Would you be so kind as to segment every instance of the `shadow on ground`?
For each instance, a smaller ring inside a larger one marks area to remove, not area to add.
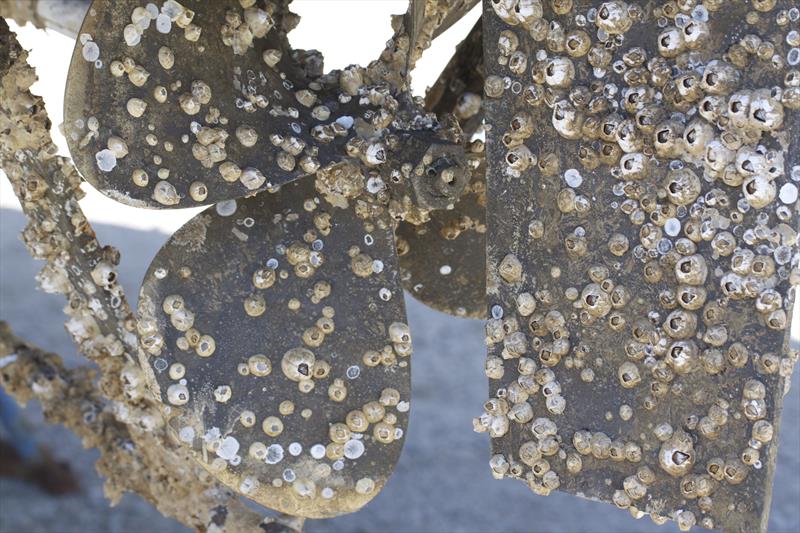
[[[471,418],[479,413],[488,388],[483,369],[482,322],[450,318],[408,299],[408,313],[415,344],[413,375],[413,408],[404,451],[396,472],[382,492],[360,512],[335,519],[308,522],[309,532],[588,532],[677,532],[673,523],[657,527],[646,518],[638,521],[614,507],[558,493],[545,498],[533,495],[521,482],[492,480],[488,466],[488,437],[471,432]],[[41,441],[48,443],[59,457],[69,460],[78,472],[85,491],[79,495],[54,499],[23,483],[0,479],[0,533],[116,533],[127,532],[160,533],[188,531],[176,522],[165,518],[137,496],[127,495],[117,507],[111,509],[102,494],[102,484],[93,467],[96,452],[83,450],[78,439],[64,428],[44,424],[37,406],[29,405],[26,410]],[[33,276],[40,266],[31,259],[18,237],[25,220],[18,211],[0,208],[0,318],[9,321],[17,333],[47,349],[61,354],[70,365],[80,361],[63,327],[62,298],[36,291]],[[786,399],[776,480],[769,532],[794,533],[800,531],[800,389],[796,385]],[[163,233],[138,231],[107,225],[95,225],[100,241],[119,247],[123,257],[119,275],[130,298],[134,299],[147,265],[166,238]]]

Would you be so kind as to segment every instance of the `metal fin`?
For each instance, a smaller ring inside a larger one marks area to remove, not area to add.
[[[650,515],[658,524],[672,518],[683,531],[695,525],[731,532],[766,531],[782,400],[797,353],[788,346],[798,259],[797,181],[800,177],[800,93],[790,64],[800,59],[791,43],[798,29],[781,2],[717,1],[693,4],[608,1],[545,2],[514,0],[484,1],[488,183],[487,234],[489,319],[486,329],[490,396],[475,427],[492,435],[492,473],[524,480],[537,495],[559,490],[615,504],[637,517]]]
[[[405,14],[394,18],[396,24],[400,25],[395,36],[405,35],[408,39],[403,74],[407,77],[425,50],[431,46],[433,40],[448,29],[470,11],[477,4],[477,0],[409,0],[409,7]]]

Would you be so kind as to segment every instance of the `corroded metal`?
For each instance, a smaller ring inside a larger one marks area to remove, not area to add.
[[[426,97],[426,108],[436,113],[443,121],[450,113],[457,119],[469,144],[468,155],[472,170],[472,178],[467,190],[463,192],[453,209],[432,211],[428,222],[416,225],[400,221],[396,231],[403,284],[409,293],[430,307],[456,316],[482,318],[485,313],[485,163],[482,134],[483,113],[481,109],[481,96],[483,84],[482,25],[480,20],[458,49]]]
[[[475,425],[492,436],[493,474],[523,479],[537,495],[559,490],[609,502],[660,523],[670,517],[684,530],[696,524],[735,533],[766,530],[782,400],[797,354],[788,349],[790,318],[798,276],[797,193],[800,176],[800,70],[800,13],[795,2],[770,0],[639,3],[587,1],[485,0],[484,5],[488,177],[488,304],[491,316],[486,329],[491,397]]]
[[[399,457],[408,416],[411,348],[396,260],[390,219],[384,209],[355,213],[364,207],[336,208],[317,196],[312,178],[246,199],[222,203],[201,213],[179,230],[156,256],[142,284],[138,325],[170,427],[178,439],[192,448],[198,461],[225,483],[259,503],[291,515],[319,518],[357,510],[379,492]]]

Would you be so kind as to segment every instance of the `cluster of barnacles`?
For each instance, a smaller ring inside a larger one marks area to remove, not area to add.
[[[144,209],[211,206],[174,234],[154,259],[142,284],[136,316],[129,314],[113,267],[120,258],[91,241],[73,258],[44,234],[68,223],[78,236],[91,231],[73,199],[29,227],[27,240],[35,255],[52,259],[39,278],[44,289],[71,294],[70,331],[85,351],[104,361],[125,399],[116,419],[150,433],[161,431],[213,481],[289,517],[320,518],[356,511],[381,491],[399,457],[408,421],[412,346],[403,303],[404,289],[434,308],[462,317],[486,318],[487,372],[491,395],[473,425],[491,437],[493,475],[521,479],[540,496],[559,489],[611,502],[638,517],[733,530],[764,529],[769,499],[741,496],[768,489],[773,475],[779,405],[797,354],[786,348],[797,272],[797,110],[800,106],[800,11],[777,0],[677,0],[654,6],[622,1],[556,0],[484,0],[482,17],[424,99],[411,96],[409,82],[415,63],[434,39],[477,3],[470,0],[412,0],[407,13],[392,20],[394,34],[376,61],[325,73],[320,52],[291,49],[286,34],[300,22],[285,0],[94,1],[80,29],[67,84],[64,131],[76,166],[85,180],[115,200]],[[44,169],[33,155],[9,148],[2,161],[24,204],[33,207],[62,185],[43,176],[57,171],[76,184],[67,162]],[[7,116],[33,108],[21,93],[5,90],[16,106]]]

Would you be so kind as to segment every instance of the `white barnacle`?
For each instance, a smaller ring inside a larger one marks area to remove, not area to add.
[[[141,29],[137,26],[133,24],[129,24],[125,26],[123,32],[123,36],[126,43],[130,47],[138,45],[141,39]]]
[[[237,138],[242,145],[246,147],[251,147],[255,145],[258,140],[258,134],[255,129],[249,126],[242,125],[238,127],[235,133]]]
[[[171,69],[174,65],[175,58],[172,50],[169,47],[163,46],[158,50],[158,60],[163,69]]]
[[[95,156],[96,162],[99,169],[104,172],[109,172],[115,168],[117,163],[117,158],[113,151],[109,149],[103,149],[96,153]]]
[[[360,478],[356,483],[356,492],[360,494],[368,494],[374,491],[376,486],[374,481],[370,478]]]
[[[566,183],[569,187],[576,188],[580,186],[583,182],[583,178],[578,170],[571,168],[564,173],[564,179]]]
[[[86,61],[90,62],[94,62],[98,60],[100,55],[100,50],[98,45],[94,41],[89,40],[83,45],[82,50],[82,56]]]
[[[217,387],[214,391],[214,396],[216,401],[220,403],[225,403],[231,398],[232,394],[232,388],[228,385],[222,385]]]
[[[187,386],[180,383],[178,383],[170,386],[167,390],[167,398],[170,404],[178,406],[186,404],[189,400],[189,392]]]
[[[178,435],[179,439],[183,442],[190,443],[194,440],[195,436],[195,431],[193,427],[189,426],[183,426],[179,431]]]
[[[351,459],[356,459],[363,455],[365,448],[363,442],[360,440],[355,439],[351,439],[344,444],[344,454],[346,458]]]
[[[170,32],[172,26],[172,22],[169,16],[161,12],[156,18],[156,28],[158,32],[165,34]]]
[[[230,216],[236,212],[237,208],[237,204],[236,200],[226,200],[216,204],[215,209],[218,215],[225,217]]]
[[[326,453],[326,449],[324,445],[320,444],[316,444],[311,447],[310,452],[311,456],[316,459],[322,459]]]
[[[180,200],[179,196],[174,186],[170,183],[166,181],[160,181],[155,186],[153,194],[153,199],[163,205],[169,206],[178,204]]]
[[[143,100],[139,98],[130,98],[126,104],[126,108],[129,114],[134,117],[138,118],[142,116],[146,110],[148,104]]]
[[[255,7],[251,7],[245,10],[244,14],[245,21],[255,38],[262,38],[271,30],[274,25],[274,21],[267,11]]]
[[[216,451],[216,454],[220,457],[226,460],[230,460],[234,458],[238,452],[240,447],[240,444],[237,439],[231,436],[228,436],[223,439]]]
[[[266,177],[261,172],[261,171],[255,168],[247,168],[242,171],[239,179],[246,188],[250,190],[255,190],[261,187],[266,181]]]
[[[112,151],[116,159],[121,159],[125,157],[128,153],[128,148],[126,142],[119,137],[113,136],[108,138],[107,144],[107,148]]]
[[[297,442],[292,442],[288,447],[288,449],[289,453],[293,456],[297,456],[301,454],[303,448],[301,444]]]
[[[268,49],[263,51],[262,56],[263,61],[270,67],[273,68],[279,63],[282,57],[282,51],[275,49]]]
[[[179,104],[181,108],[186,114],[190,115],[194,115],[200,112],[201,105],[197,98],[191,94],[185,93],[179,97]]]
[[[297,382],[312,379],[311,371],[315,361],[315,356],[309,349],[298,347],[289,350],[284,354],[281,364],[282,370],[285,376],[291,380]]]
[[[786,204],[793,204],[797,201],[798,195],[798,187],[792,183],[785,183],[780,190],[779,197],[781,201]]]
[[[284,457],[284,450],[282,446],[278,444],[273,444],[266,448],[266,456],[264,460],[266,464],[276,464],[280,462]]]

